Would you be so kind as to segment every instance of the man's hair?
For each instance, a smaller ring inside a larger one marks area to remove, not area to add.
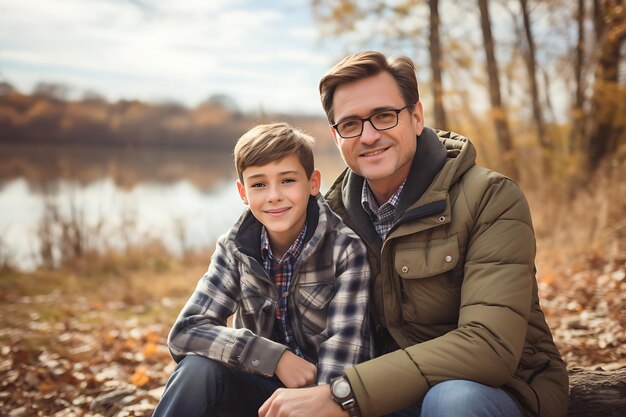
[[[372,51],[362,51],[346,57],[330,69],[322,78],[319,84],[319,88],[322,105],[329,121],[334,124],[334,106],[333,102],[335,90],[340,85],[376,75],[384,71],[392,75],[396,82],[406,105],[412,108],[419,100],[419,95],[415,64],[411,59],[405,56],[397,56],[388,58],[380,52]]]
[[[314,138],[295,128],[286,123],[276,123],[270,124],[258,125],[247,132],[238,139],[234,149],[234,159],[238,177],[243,185],[243,172],[247,167],[265,165],[282,159],[290,155],[296,155],[299,161],[303,167],[308,178],[310,178],[314,170],[314,157],[313,152]]]

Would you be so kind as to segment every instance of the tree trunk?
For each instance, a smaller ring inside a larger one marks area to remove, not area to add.
[[[573,122],[570,137],[569,152],[573,154],[581,150],[583,139],[585,136],[584,113],[583,107],[584,105],[584,89],[582,75],[582,71],[584,63],[585,37],[584,21],[585,15],[585,0],[578,0],[577,22],[578,38],[576,49],[576,57],[574,71],[576,87],[575,98],[575,102],[572,111],[572,118]]]
[[[481,25],[484,41],[489,81],[489,88],[492,110],[497,137],[503,157],[502,159],[505,164],[503,171],[513,179],[519,179],[519,175],[515,159],[515,154],[514,147],[507,119],[506,111],[502,103],[500,88],[500,83],[498,73],[498,68],[495,55],[494,44],[491,32],[491,25],[487,0],[478,0],[478,4],[480,9]]]
[[[439,29],[440,21],[438,7],[439,0],[429,0],[430,12],[430,61],[432,73],[435,126],[440,129],[448,129],[447,118],[443,103],[443,87],[442,76],[441,53],[441,43]]]
[[[581,369],[574,369],[569,372],[570,384],[569,407],[567,417],[594,417],[598,416],[607,417],[621,417],[626,415],[626,367],[618,370],[609,372],[603,371],[588,371]]]
[[[587,144],[587,164],[590,171],[594,171],[605,156],[616,149],[619,138],[623,134],[623,130],[617,125],[616,120],[620,115],[620,111],[623,107],[624,92],[620,90],[619,79],[620,49],[626,38],[626,11],[624,7],[624,0],[595,0],[594,4],[604,21],[604,25],[596,26],[598,36],[597,47],[599,54],[595,70],[595,77],[592,100],[591,127]]]
[[[542,152],[542,157],[545,174],[550,174],[551,149],[551,145],[548,140],[545,129],[544,117],[540,103],[537,75],[536,52],[534,40],[532,33],[530,18],[528,7],[528,0],[520,0],[521,9],[522,11],[524,31],[527,49],[524,55],[527,69],[531,92],[533,115],[537,135]]]

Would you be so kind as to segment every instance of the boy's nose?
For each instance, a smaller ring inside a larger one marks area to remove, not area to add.
[[[279,187],[270,187],[270,189],[268,195],[268,200],[273,202],[282,200],[282,194],[278,188]]]

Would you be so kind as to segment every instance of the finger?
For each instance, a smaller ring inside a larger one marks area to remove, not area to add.
[[[277,390],[265,401],[259,409],[258,413],[259,417],[266,417],[268,416],[268,412],[276,395],[278,390]]]

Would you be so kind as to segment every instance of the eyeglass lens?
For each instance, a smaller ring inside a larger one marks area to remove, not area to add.
[[[390,129],[396,126],[398,122],[398,113],[393,110],[389,110],[376,113],[365,119],[351,119],[340,122],[337,126],[337,131],[341,137],[346,138],[355,137],[361,135],[365,121],[369,121],[376,130],[385,130]]]

